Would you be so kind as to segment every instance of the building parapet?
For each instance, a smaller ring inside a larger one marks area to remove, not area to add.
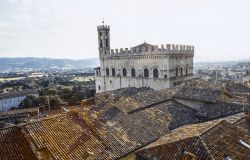
[[[193,54],[194,52],[194,46],[190,45],[183,45],[169,44],[165,44],[167,45],[162,45],[158,46],[158,45],[143,47],[133,47],[129,48],[111,49],[111,50],[106,52],[106,55],[129,55],[127,54],[136,55],[143,55],[148,53],[155,54]]]
[[[110,29],[110,26],[106,25],[101,25],[96,27],[98,28],[96,29]]]

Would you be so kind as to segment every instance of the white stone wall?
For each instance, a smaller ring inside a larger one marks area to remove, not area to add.
[[[20,104],[26,97],[27,96],[20,96],[18,97],[14,97],[5,99],[1,99],[0,102],[0,111],[6,111],[13,107],[14,107],[18,108]],[[33,96],[38,96],[38,94],[33,94]]]
[[[96,84],[97,88],[96,89],[97,93],[100,92],[114,90],[119,88],[134,87],[148,87],[152,88],[156,90],[160,90],[166,88],[167,88],[170,86],[169,81],[165,79],[155,78],[134,77],[123,77],[121,76],[117,77],[107,76],[109,77],[103,76],[98,79]],[[98,87],[100,84],[101,88],[99,89]],[[99,82],[104,82],[102,83],[97,83]],[[102,84],[104,85],[101,85]]]
[[[193,54],[189,55],[170,55],[165,54],[159,55],[153,54],[142,55],[132,56],[134,55],[114,56],[109,56],[104,57],[104,56],[100,58],[101,65],[100,70],[101,76],[96,78],[96,89],[97,93],[100,92],[114,90],[119,88],[130,87],[134,86],[135,87],[150,87],[156,90],[159,90],[173,86],[175,82],[180,82],[184,80],[192,78],[193,70]],[[153,72],[154,68],[158,68],[158,78],[153,78]],[[149,69],[149,77],[147,78],[144,77],[144,71],[145,67]],[[136,77],[132,77],[131,72],[132,67],[136,72]],[[123,76],[123,72],[122,71],[125,67],[127,71],[127,76]],[[112,68],[116,69],[115,70],[115,76],[112,76]],[[176,68],[178,68],[178,77],[176,77]],[[106,69],[109,69],[109,75],[106,75]],[[183,68],[183,76],[181,76],[181,68]],[[186,71],[187,67],[188,69],[187,76]]]
[[[101,67],[101,72],[103,76],[105,73],[106,68],[109,68],[111,73],[112,70],[111,69],[114,68],[116,69],[116,75],[122,75],[122,69],[126,67],[127,71],[128,76],[131,76],[131,70],[133,67],[136,71],[136,76],[143,76],[143,72],[144,68],[148,68],[149,70],[149,77],[153,78],[153,70],[154,68],[158,68],[159,70],[159,78],[163,78],[164,77],[163,75],[167,69],[168,60],[167,57],[162,56],[158,56],[158,57],[153,58],[155,59],[148,57],[135,57],[129,58],[111,59],[105,59],[103,66],[105,67]]]

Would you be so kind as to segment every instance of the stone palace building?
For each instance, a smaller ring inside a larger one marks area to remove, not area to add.
[[[143,43],[134,47],[128,48],[114,49],[110,49],[110,27],[106,25],[101,25],[97,27],[98,35],[99,56],[100,62],[100,67],[96,68],[96,93],[102,92],[109,91],[121,88],[130,87],[149,87],[154,89],[159,90],[173,86],[185,80],[191,79],[193,76],[193,68],[194,46],[186,45],[182,45],[168,44],[159,46],[146,43]]]

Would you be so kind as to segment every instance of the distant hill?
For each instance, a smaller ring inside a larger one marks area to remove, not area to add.
[[[24,58],[0,58],[0,70],[5,71],[29,69],[36,70],[56,69],[71,69],[80,68],[95,67],[99,65],[99,61],[98,58],[84,59],[80,60],[62,59],[41,58],[26,57]]]

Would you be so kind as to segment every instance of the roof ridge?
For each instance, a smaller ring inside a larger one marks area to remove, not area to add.
[[[180,105],[182,105],[190,109],[192,109],[192,110],[197,112],[197,110],[195,110],[195,109],[188,106],[177,101],[176,98],[172,98],[169,100],[172,100],[176,103]]]
[[[0,133],[2,130],[5,130],[5,129],[12,129],[13,128],[13,129],[16,128],[16,129],[22,129],[23,128],[24,124],[17,124],[18,125],[8,126],[8,127],[0,128]],[[26,124],[26,123],[25,123]]]
[[[78,112],[74,110],[72,110],[70,111],[65,113],[61,113],[54,115],[52,115],[52,116],[39,119],[37,121],[25,123],[26,124],[21,124],[20,126],[22,127],[30,124],[34,124],[42,121],[45,121],[53,119],[60,117],[61,117],[74,113]]]
[[[141,110],[146,110],[144,109],[150,108],[157,105],[168,102],[169,101],[173,99],[171,98],[167,98],[169,99],[164,99],[164,100],[153,103],[140,108],[138,108],[129,112],[126,113],[129,114],[134,113]]]
[[[215,127],[220,123],[225,121],[226,123],[227,121],[223,119],[222,120],[218,120],[219,121],[214,123],[216,124],[214,124],[206,129],[202,132],[196,135],[201,136],[202,135],[209,130]],[[214,121],[218,121],[216,120],[214,120]],[[211,121],[206,121],[209,122]],[[206,123],[206,122],[205,121],[205,123]]]

